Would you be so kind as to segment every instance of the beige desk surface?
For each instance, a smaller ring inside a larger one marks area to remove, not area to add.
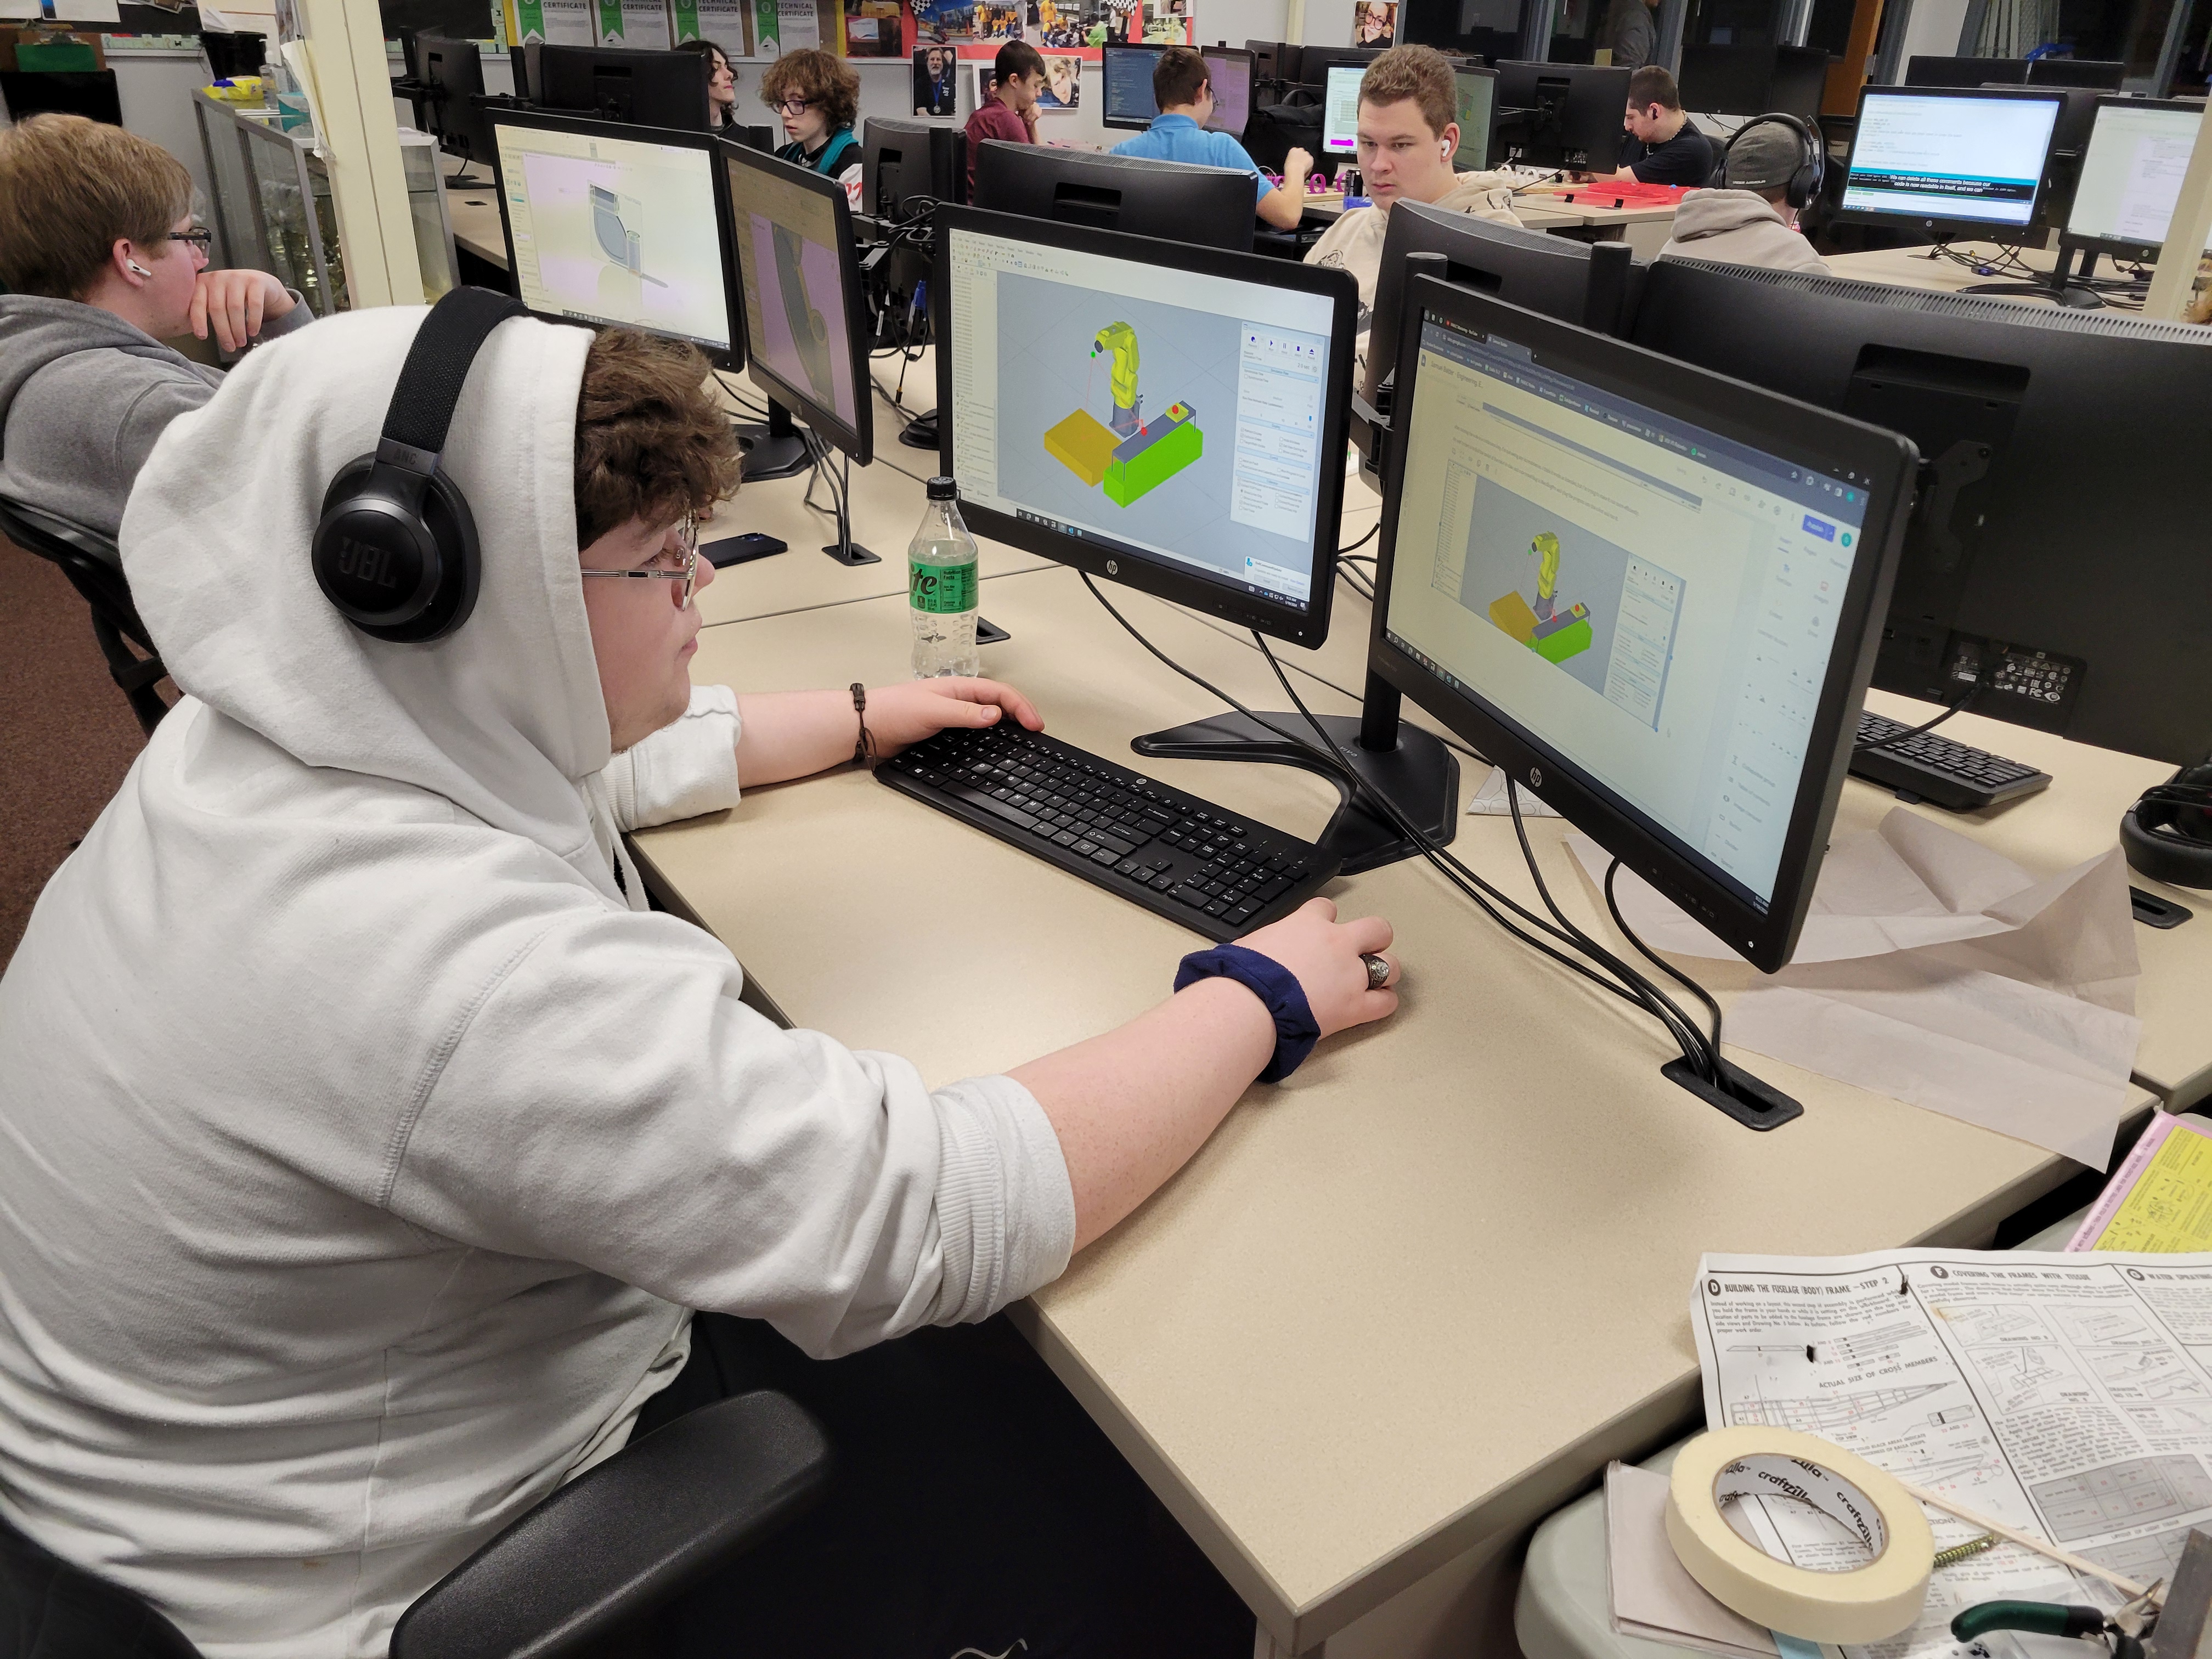
[[[1500,933],[1417,862],[1337,884],[1340,905],[1390,916],[1409,977],[1398,1018],[1324,1047],[1288,1085],[1255,1089],[1184,1172],[1019,1313],[1037,1347],[1288,1650],[1303,1651],[1467,1550],[1525,1527],[1573,1493],[1612,1456],[1646,1451],[1693,1416],[1697,1372],[1685,1288],[1702,1249],[1837,1253],[1929,1239],[1970,1244],[2075,1167],[2021,1143],[1753,1056],[1748,1064],[1806,1103],[1806,1116],[1769,1135],[1746,1131],[1656,1075],[1668,1052],[1656,1026]],[[750,793],[740,808],[637,837],[653,876],[723,938],[793,1022],[911,1058],[933,1082],[999,1070],[1113,1025],[1158,1000],[1194,936],[849,771]],[[988,608],[1015,634],[993,666],[1038,699],[1052,731],[1110,756],[1137,733],[1217,710],[1113,626],[1069,572],[1048,569],[994,581]],[[763,690],[896,677],[906,664],[904,602],[896,596],[708,629],[694,676]],[[1321,829],[1334,791],[1293,769],[1148,761],[1146,769],[1251,816],[1309,836]],[[1115,598],[1163,648],[1263,709],[1284,701],[1250,645],[1186,612],[1126,592]],[[1460,853],[1507,891],[1534,902],[1506,823],[1465,819]],[[1585,925],[1611,937],[1552,819],[1531,826],[1553,889]],[[1349,599],[1316,668],[1356,688],[1362,609]],[[939,906],[910,900],[921,885],[969,896],[973,932],[947,957]]]
[[[488,176],[479,184],[447,186],[447,210],[456,241],[468,247],[473,253],[503,270],[507,267],[508,260],[495,185]]]
[[[1832,273],[1841,277],[1954,294],[1984,283],[2029,280],[1999,275],[1982,276],[1966,265],[1944,258],[1929,258],[1926,249],[1907,247],[1826,257]],[[2020,259],[2039,273],[2051,270],[2056,255],[2042,249],[2021,251]],[[1954,243],[1953,251],[1988,259],[2002,259],[2003,251],[1990,244]],[[2007,295],[2027,304],[2050,304],[2049,301],[2033,295]]]

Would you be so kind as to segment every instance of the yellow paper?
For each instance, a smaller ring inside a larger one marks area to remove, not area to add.
[[[2098,1250],[2157,1253],[2212,1251],[2212,1139],[2179,1128],[2166,1136],[2094,1245]]]

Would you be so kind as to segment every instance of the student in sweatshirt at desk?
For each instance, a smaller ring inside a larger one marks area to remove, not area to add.
[[[992,92],[981,101],[966,123],[966,149],[969,200],[975,199],[977,158],[982,143],[991,140],[1030,143],[1037,143],[1038,99],[1048,76],[1043,58],[1033,46],[1016,40],[1000,48],[994,63]]]
[[[1706,184],[1712,173],[1715,157],[1711,142],[1688,121],[1674,76],[1662,65],[1646,64],[1632,74],[1624,118],[1625,137],[1620,151],[1620,167],[1603,178],[1667,185],[1697,187]]]
[[[1411,201],[1517,227],[1510,176],[1494,172],[1458,173],[1451,162],[1460,141],[1454,76],[1449,62],[1432,46],[1409,45],[1390,48],[1370,64],[1361,79],[1356,128],[1358,164],[1373,205],[1344,212],[1305,256],[1305,262],[1352,270],[1358,284],[1363,334],[1377,283],[1389,211],[1398,202]]]
[[[857,74],[842,60],[823,51],[809,48],[785,54],[763,71],[760,98],[780,115],[788,143],[776,151],[777,158],[805,167],[842,185],[854,211],[860,208],[863,173],[862,149],[853,131],[859,114],[860,82]]]
[[[1727,151],[1722,186],[1695,191],[1685,196],[1675,215],[1670,237],[1658,258],[1686,258],[1829,275],[1829,268],[1813,249],[1799,226],[1796,210],[1789,202],[1789,183],[1808,162],[1806,136],[1780,121],[1754,121],[1741,131]]]
[[[1264,176],[1240,143],[1228,133],[1206,130],[1216,109],[1206,62],[1198,52],[1188,46],[1171,46],[1160,54],[1152,74],[1154,99],[1160,112],[1146,131],[1114,147],[1111,155],[1220,167],[1249,173],[1256,182],[1256,216],[1276,229],[1294,229],[1300,222],[1305,202],[1305,181],[1313,164],[1309,152],[1293,146],[1285,159],[1282,185],[1277,186]]]

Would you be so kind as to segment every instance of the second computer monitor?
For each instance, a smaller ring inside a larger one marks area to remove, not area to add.
[[[965,133],[957,123],[919,118],[867,118],[863,126],[863,210],[886,220],[901,221],[922,211],[929,204],[965,200],[966,190]]]
[[[2100,100],[2064,228],[2068,240],[2120,257],[2156,258],[2160,253],[2203,114],[2199,104],[2117,99]]]
[[[594,116],[601,119],[703,132],[709,129],[708,82],[710,65],[707,56],[696,52],[544,45],[539,47],[532,70],[535,100],[547,108]]]
[[[978,147],[974,205],[1007,213],[1238,252],[1250,252],[1255,226],[1256,188],[1252,176],[1242,171],[992,140]]]
[[[1244,49],[1218,46],[1201,50],[1215,104],[1213,115],[1207,124],[1208,130],[1222,131],[1242,139],[1249,119],[1254,71],[1253,54]]]
[[[1972,88],[1993,84],[2022,84],[2027,78],[2027,64],[2025,59],[1916,56],[1909,59],[1905,81],[1905,86]]]
[[[1105,46],[1102,52],[1102,125],[1110,129],[1146,130],[1159,112],[1153,93],[1152,74],[1163,48],[1119,44]]]
[[[1359,90],[1365,71],[1359,66],[1335,66],[1328,69],[1325,89],[1322,139],[1323,150],[1330,155],[1348,155],[1356,153]]]
[[[959,481],[967,520],[978,532],[1286,640],[1316,646],[1326,637],[1337,547],[1357,288],[1349,273],[953,208],[939,215],[939,276],[932,294],[938,365],[942,470]]]
[[[728,216],[714,141],[702,134],[660,131],[537,112],[501,110],[489,122],[501,216],[517,295],[536,314],[559,319],[629,326],[696,344],[720,367],[743,367],[745,343],[731,301],[735,290],[726,234]]]
[[[1840,203],[1842,218],[1860,222],[1909,224],[1936,235],[1975,233],[2000,238],[2026,230],[2035,220],[2063,98],[2056,93],[1869,87],[1863,89]]]
[[[865,351],[869,335],[847,198],[842,185],[808,169],[723,143],[734,242],[753,378],[824,438],[863,465],[872,459],[872,403]]]
[[[2066,58],[2048,58],[2029,60],[2025,82],[2031,87],[2042,86],[2087,88],[2118,93],[2124,84],[2126,65],[2122,61],[2087,60]]]
[[[1460,131],[1452,164],[1459,171],[1484,171],[1489,167],[1488,150],[1498,76],[1494,70],[1462,67],[1454,70],[1456,116]]]
[[[1610,173],[1620,153],[1631,70],[1626,69],[1502,60],[1498,65],[1497,100],[1500,111],[1514,112],[1501,126],[1501,136],[1513,159],[1530,166],[1583,168]]]
[[[433,90],[432,114],[442,150],[481,166],[493,161],[494,144],[487,112],[475,101],[484,91],[479,48],[476,42],[427,34],[416,36],[415,46],[421,80]]]
[[[1423,277],[1413,283],[1399,348],[1403,440],[1394,447],[1385,498],[1369,670],[1413,698],[1763,970],[1787,962],[1806,911],[1843,782],[1850,732],[1871,669],[1888,575],[1911,499],[1912,449],[1903,439]]]

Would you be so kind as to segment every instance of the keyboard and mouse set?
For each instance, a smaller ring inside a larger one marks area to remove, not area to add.
[[[878,781],[1214,940],[1230,940],[1289,914],[1335,876],[1341,860],[1316,846],[1004,718],[993,727],[947,729],[879,764]],[[1972,811],[2045,788],[2049,775],[1928,732],[1882,748],[1856,750],[1850,762],[1852,774],[1952,811]],[[1857,742],[1875,744],[1910,727],[1867,711],[1860,715]]]

